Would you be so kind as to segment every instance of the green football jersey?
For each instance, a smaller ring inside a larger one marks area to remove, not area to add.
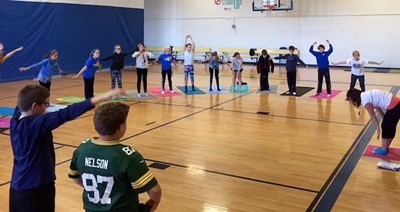
[[[81,177],[84,188],[83,197],[84,209],[87,211],[138,211],[139,201],[138,194],[149,190],[157,185],[157,181],[147,166],[141,154],[129,146],[121,144],[117,141],[113,142],[106,142],[94,139],[87,139],[74,151],[72,160],[70,166],[69,178],[77,178]]]

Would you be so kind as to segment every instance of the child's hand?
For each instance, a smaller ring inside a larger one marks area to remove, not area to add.
[[[330,41],[328,40],[325,41],[329,44],[330,44]]]
[[[81,74],[76,74],[78,75],[72,76],[72,78],[76,78]]]
[[[316,45],[317,43],[317,41],[316,41],[311,45]]]
[[[27,67],[20,67],[19,69],[21,72],[29,70]]]
[[[108,100],[115,96],[125,95],[125,90],[121,89],[117,88],[119,89],[114,89],[109,91],[102,95],[102,97],[106,100]]]
[[[23,46],[20,47],[15,50],[16,51],[21,51],[23,48]]]
[[[4,47],[3,43],[0,43],[0,50],[1,52],[4,48]]]

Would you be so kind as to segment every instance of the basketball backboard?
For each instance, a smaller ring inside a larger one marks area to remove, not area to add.
[[[253,0],[252,7],[253,11],[267,11],[272,9],[274,11],[280,11],[284,10],[288,11],[289,10],[293,10],[293,4],[292,0]]]

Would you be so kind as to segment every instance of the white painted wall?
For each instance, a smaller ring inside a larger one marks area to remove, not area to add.
[[[315,58],[307,52],[311,44],[315,41],[326,44],[325,40],[329,39],[334,47],[334,53],[330,56],[331,61],[343,60],[351,57],[352,51],[358,49],[364,58],[378,61],[385,60],[383,67],[393,67],[400,68],[400,61],[397,55],[397,51],[400,47],[400,2],[395,0],[368,1],[362,0],[294,0],[294,10],[288,12],[284,11],[263,13],[252,11],[251,6],[252,0],[242,0],[242,6],[240,10],[224,10],[215,6],[214,0],[144,0],[145,14],[145,26],[144,33],[146,46],[163,46],[167,45],[182,46],[186,34],[192,34],[197,46],[210,47],[217,51],[222,47],[261,48],[278,48],[282,46],[295,45],[300,51],[300,56],[306,63],[315,64]],[[231,29],[233,24],[237,25],[235,29]]]

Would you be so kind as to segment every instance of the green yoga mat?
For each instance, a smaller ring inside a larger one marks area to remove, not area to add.
[[[192,91],[192,86],[188,86],[188,91],[185,93],[185,86],[177,86],[178,89],[182,91],[182,93],[183,93],[186,95],[192,95],[205,94],[205,92],[201,90],[197,87],[195,87],[195,91]]]
[[[80,102],[85,100],[85,98],[76,96],[64,96],[66,97],[57,98],[57,101],[68,103],[75,103]]]
[[[239,91],[239,85],[236,85],[235,88],[235,93],[249,93],[249,89],[247,84],[243,84],[245,85],[242,85],[242,89],[243,90]],[[232,85],[230,85],[229,93],[233,93]]]

